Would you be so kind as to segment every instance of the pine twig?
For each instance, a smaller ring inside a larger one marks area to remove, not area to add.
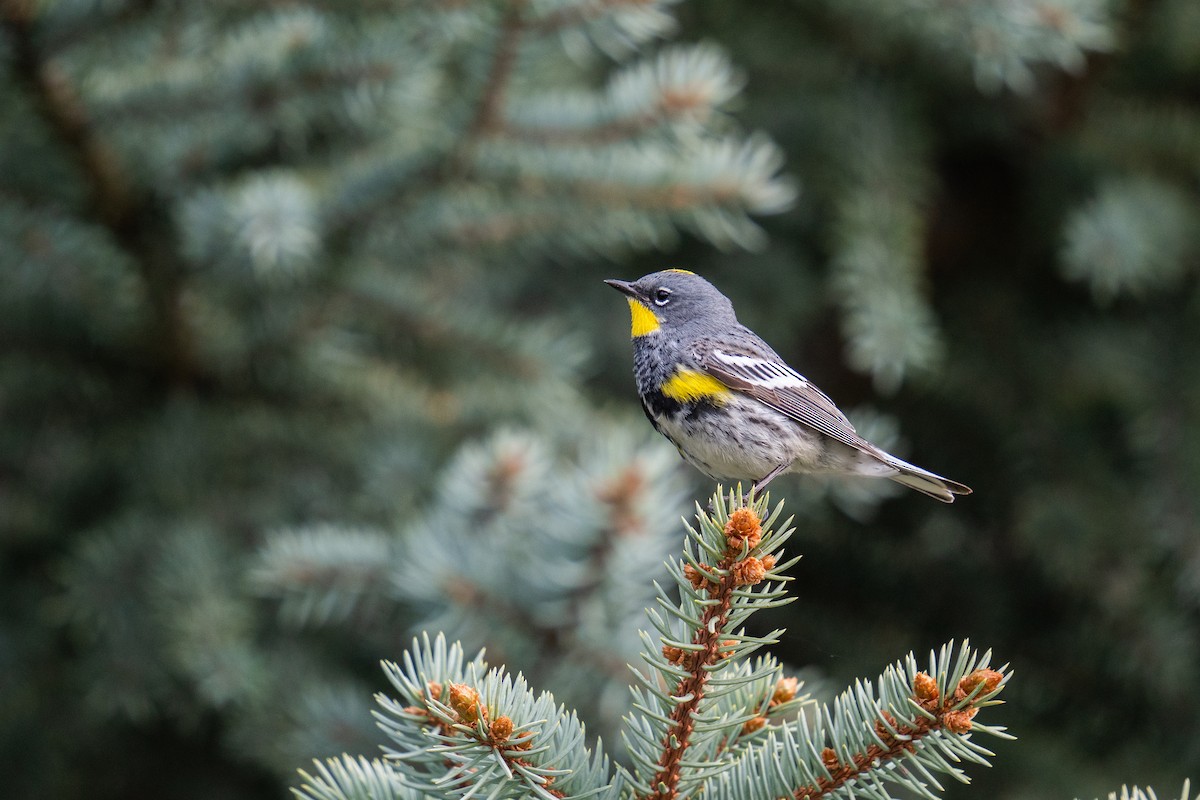
[[[821,754],[824,765],[832,777],[819,779],[815,785],[802,786],[792,793],[793,800],[819,800],[830,795],[851,781],[887,762],[915,750],[920,740],[940,731],[953,735],[963,735],[971,730],[973,717],[977,714],[976,698],[987,695],[999,686],[1004,676],[1000,672],[989,669],[977,669],[961,679],[953,692],[942,695],[934,678],[924,671],[916,674],[914,681],[912,701],[925,712],[916,718],[913,724],[901,724],[887,711],[876,723],[875,732],[879,741],[847,760],[840,760],[834,749],[826,747]]]
[[[714,666],[729,655],[728,648],[737,641],[724,639],[735,588],[760,582],[764,574],[776,565],[771,555],[760,559],[747,554],[759,543],[762,531],[760,517],[749,507],[742,507],[732,513],[725,527],[726,550],[716,567],[717,581],[712,580],[691,567],[685,567],[685,574],[697,589],[707,591],[708,601],[693,634],[692,643],[697,648],[686,651],[666,645],[662,653],[669,661],[686,669],[689,674],[679,681],[672,695],[683,699],[673,709],[657,763],[658,769],[651,784],[655,792],[642,796],[637,800],[671,800],[677,796],[681,765],[695,728],[697,714]]]
[[[437,683],[429,683],[424,701],[425,707],[408,707],[403,711],[421,719],[435,731],[437,737],[445,741],[459,741],[464,737],[479,745],[490,748],[505,765],[507,774],[530,774],[522,769],[534,766],[524,756],[532,747],[534,734],[529,729],[514,736],[514,721],[506,715],[498,715],[492,719],[479,691],[467,683],[451,683],[445,686]],[[552,797],[560,798],[566,795],[552,787],[553,776],[543,776],[541,790]],[[553,772],[546,764],[540,768]],[[444,717],[445,711],[450,711],[451,717]],[[446,766],[451,767],[454,763],[448,761]],[[437,709],[439,704],[444,710]]]

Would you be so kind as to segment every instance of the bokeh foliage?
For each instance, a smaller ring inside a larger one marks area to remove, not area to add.
[[[528,674],[537,689],[599,681],[570,699],[599,720],[618,716],[625,697],[616,671],[581,679],[562,631],[583,622],[612,632],[619,672],[658,556],[638,586],[610,587],[579,572],[553,596],[493,604],[524,587],[548,541],[586,564],[640,535],[664,553],[694,476],[646,432],[630,388],[624,308],[598,280],[684,265],[715,280],[759,333],[849,410],[865,432],[977,490],[949,509],[872,486],[789,481],[773,488],[799,513],[803,579],[794,605],[764,624],[790,628],[776,654],[844,682],[912,651],[969,635],[1002,651],[1019,673],[1002,720],[1019,735],[979,791],[1024,796],[1096,796],[1127,780],[1173,787],[1200,758],[1200,538],[1200,226],[1200,19],[1191,0],[1112,0],[725,2],[247,3],[146,0],[0,0],[0,667],[0,759],[11,796],[277,794],[306,759],[376,746],[368,708],[379,658],[396,658],[415,625],[443,626]],[[422,538],[464,542],[484,564],[498,542],[512,572],[454,591],[420,560]]]

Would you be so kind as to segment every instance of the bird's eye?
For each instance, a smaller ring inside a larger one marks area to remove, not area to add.
[[[654,295],[654,303],[658,306],[664,306],[669,302],[671,291],[665,288],[659,288]]]

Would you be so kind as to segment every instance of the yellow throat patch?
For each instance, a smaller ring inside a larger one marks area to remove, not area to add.
[[[659,320],[649,308],[639,301],[631,297],[628,300],[631,313],[631,336],[635,338],[647,335],[656,331],[660,326]]]
[[[708,374],[688,369],[680,369],[664,383],[661,389],[664,396],[681,403],[687,403],[701,400],[722,403],[731,392],[727,386]]]

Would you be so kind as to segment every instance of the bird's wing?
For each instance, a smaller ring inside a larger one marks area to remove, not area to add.
[[[699,355],[702,369],[732,389],[742,392],[787,416],[848,446],[875,455],[879,452],[876,448],[857,434],[853,426],[829,398],[813,384],[778,358],[766,358],[748,353],[735,345],[716,345],[704,349]]]

